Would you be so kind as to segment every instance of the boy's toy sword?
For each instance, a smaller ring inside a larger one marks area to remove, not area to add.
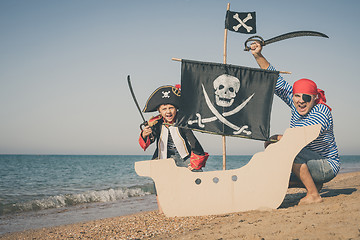
[[[144,117],[138,103],[132,87],[130,79],[130,75],[128,75],[127,78],[128,85],[133,99],[141,116],[143,120],[143,124],[142,122],[141,126],[144,125],[146,126],[147,124],[147,122]]]
[[[133,99],[141,116],[143,120],[143,122],[140,126],[141,131],[143,128],[144,127],[148,125],[148,123],[145,119],[140,108],[134,93],[130,79],[130,75],[128,75],[127,78],[128,85]],[[153,134],[149,134],[151,135],[149,136],[152,142],[154,139],[154,138]]]
[[[263,46],[279,41],[291,38],[305,36],[313,36],[329,38],[328,36],[322,33],[313,31],[294,31],[296,32],[291,32],[280,35],[267,40],[264,40],[262,37],[258,36],[253,36],[248,38],[245,42],[245,47],[244,51],[249,51],[250,49],[250,47],[246,44],[251,41],[259,41],[262,46]]]

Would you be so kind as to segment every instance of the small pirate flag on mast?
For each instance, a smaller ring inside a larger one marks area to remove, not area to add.
[[[234,12],[227,10],[225,21],[225,28],[231,31],[247,34],[252,34],[256,33],[256,13],[254,12]]]

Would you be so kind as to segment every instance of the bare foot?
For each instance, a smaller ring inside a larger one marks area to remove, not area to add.
[[[318,194],[314,195],[307,195],[303,198],[300,201],[298,205],[310,204],[315,203],[319,203],[323,201],[320,195]]]

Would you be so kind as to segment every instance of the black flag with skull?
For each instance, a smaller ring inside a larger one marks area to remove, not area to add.
[[[201,62],[182,59],[181,75],[181,89],[182,87],[181,101],[177,126],[183,127],[199,131],[222,135],[242,137],[260,140],[264,140],[268,139],[270,131],[270,117],[275,85],[278,77],[279,72],[224,64]]]

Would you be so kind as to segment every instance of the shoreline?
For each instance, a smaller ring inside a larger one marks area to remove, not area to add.
[[[293,188],[289,189],[279,209],[264,211],[256,210],[244,212],[198,217],[182,217],[168,218],[156,211],[141,212],[134,214],[53,227],[28,230],[0,235],[0,239],[63,239],[67,238],[116,239],[194,239],[237,239],[241,238],[260,239],[297,239],[309,238],[330,239],[360,239],[360,172],[339,173],[332,181],[325,183],[320,193],[323,199],[321,203],[297,206],[298,201],[305,195],[304,189]]]

